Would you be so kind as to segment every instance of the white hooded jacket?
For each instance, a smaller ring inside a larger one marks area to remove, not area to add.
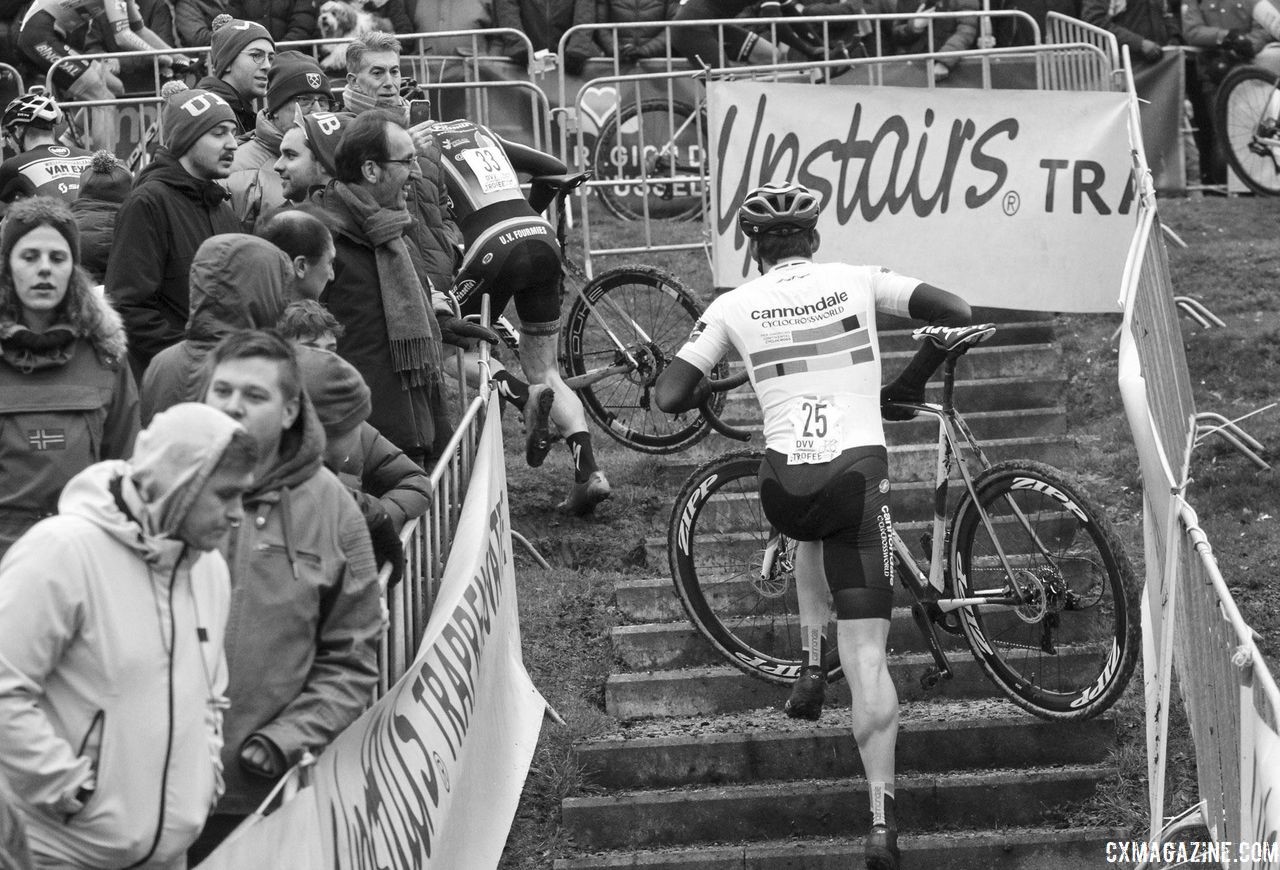
[[[0,564],[0,768],[16,794],[34,854],[60,866],[106,868],[181,866],[185,851],[199,833],[220,790],[221,707],[225,702],[226,673],[223,644],[229,597],[228,571],[220,553],[192,551],[173,536],[239,424],[206,406],[184,404],[162,414],[139,437],[132,460],[95,463],[66,484],[57,515],[38,523],[12,547]],[[97,787],[81,807],[75,795],[92,781]]]

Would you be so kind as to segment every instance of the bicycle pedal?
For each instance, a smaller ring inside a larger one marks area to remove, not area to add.
[[[924,691],[928,691],[935,690],[944,677],[949,679],[953,676],[950,671],[943,671],[936,666],[927,668],[922,673],[919,679],[921,687]]]

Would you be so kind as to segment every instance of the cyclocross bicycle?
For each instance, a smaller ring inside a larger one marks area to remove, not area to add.
[[[667,454],[687,448],[709,434],[712,426],[705,415],[696,411],[672,415],[660,411],[652,400],[655,381],[687,339],[704,308],[676,277],[662,270],[644,265],[621,266],[588,279],[583,270],[567,255],[564,199],[589,178],[589,172],[567,174],[532,178],[531,204],[540,211],[552,202],[557,204],[556,236],[562,251],[562,292],[573,295],[561,332],[560,366],[566,385],[578,392],[589,416],[611,437],[635,451],[652,454]],[[518,349],[519,335],[504,318],[495,318],[495,327],[510,348]],[[723,394],[707,411],[715,414],[724,404]]]
[[[996,331],[991,325],[956,341],[944,361],[941,403],[897,403],[894,407],[935,416],[939,425],[933,520],[920,542],[926,556],[922,567],[895,527],[891,537],[896,573],[911,600],[911,613],[935,662],[920,678],[926,690],[953,676],[940,634],[963,635],[985,674],[1015,703],[1046,720],[1089,719],[1110,707],[1128,685],[1139,647],[1139,586],[1115,532],[1077,483],[1053,467],[1029,460],[990,464],[953,402],[958,357]],[[673,506],[668,529],[669,562],[678,596],[694,625],[730,663],[751,675],[776,684],[790,684],[799,674],[802,658],[793,564],[794,542],[772,529],[758,503],[756,476],[763,453],[739,450],[702,465],[687,478]],[[952,471],[957,471],[964,487],[947,522],[944,515]],[[838,654],[833,643],[823,656],[830,681],[839,676]],[[743,440],[747,434],[720,425],[716,428]]]
[[[1262,195],[1280,195],[1280,76],[1257,66],[1248,65],[1235,68],[1224,78],[1216,93],[1213,122],[1222,138],[1227,161],[1240,179],[1254,193]]]

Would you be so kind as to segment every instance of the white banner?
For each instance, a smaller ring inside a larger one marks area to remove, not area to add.
[[[522,661],[499,413],[495,403],[489,411],[441,588],[417,658],[403,678],[323,754],[317,766],[315,784],[327,851],[327,868],[494,868],[499,861],[537,741],[546,703],[531,683]]]
[[[736,223],[737,210],[749,189],[767,181],[795,180],[813,189],[823,201],[819,260],[881,265],[962,295],[971,304],[1017,309],[1073,312],[1116,311],[1124,266],[1137,215],[1126,94],[882,87],[820,87],[804,84],[712,80],[707,86],[711,164],[714,279],[717,286],[734,287],[755,273]]]
[[[1276,729],[1277,710],[1269,701],[1264,690],[1255,691],[1253,685],[1245,684],[1241,690],[1241,823],[1238,856],[1241,867],[1256,870],[1280,870],[1280,736]],[[1265,662],[1259,660],[1254,663],[1254,668],[1266,668]]]

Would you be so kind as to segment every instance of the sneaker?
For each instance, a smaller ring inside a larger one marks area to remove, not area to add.
[[[819,719],[823,706],[826,680],[823,667],[806,665],[802,668],[799,676],[794,683],[789,697],[784,705],[784,711],[788,717],[805,719],[815,721]]]
[[[596,505],[610,497],[611,493],[611,487],[603,472],[596,470],[590,475],[587,481],[580,483],[574,483],[567,498],[557,506],[558,511],[580,517],[592,513]]]
[[[550,449],[553,439],[550,427],[550,412],[555,398],[553,390],[549,386],[538,384],[530,385],[528,398],[525,407],[526,451],[526,461],[529,466],[536,467],[541,465]]]
[[[900,863],[900,851],[897,844],[897,833],[896,829],[883,825],[873,825],[866,840],[865,855],[865,863],[867,870],[898,870]]]

